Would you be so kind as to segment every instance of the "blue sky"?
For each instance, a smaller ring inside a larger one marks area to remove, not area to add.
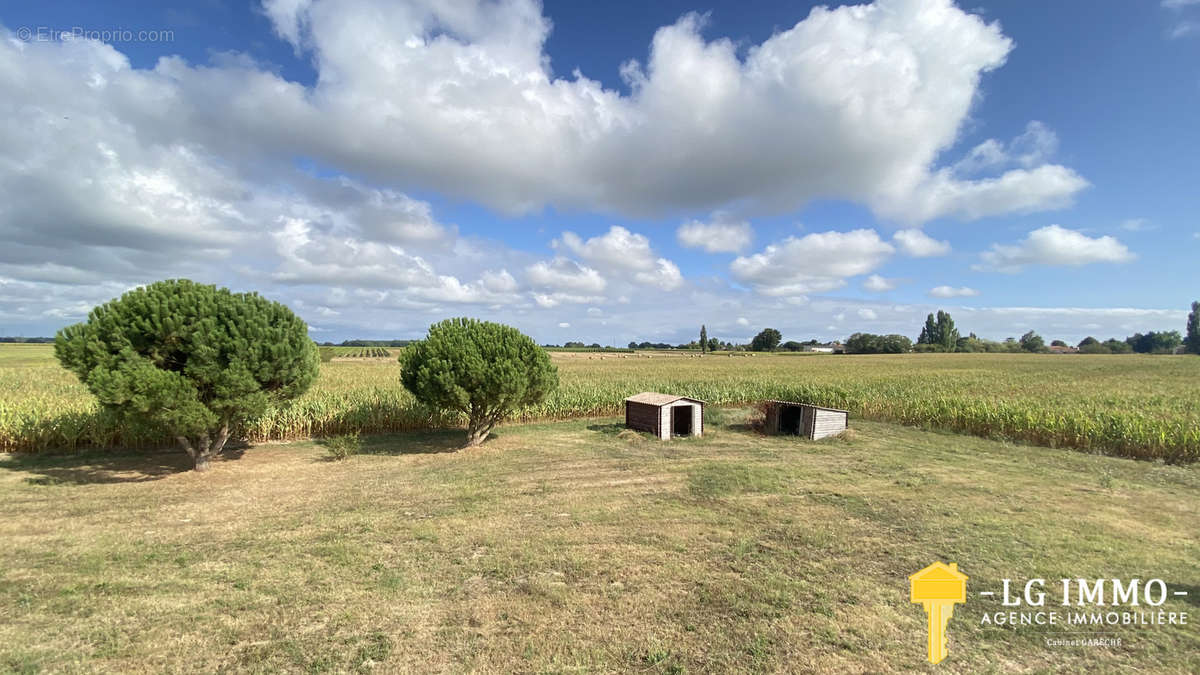
[[[1136,331],[1182,329],[1188,305],[1199,292],[1200,219],[1195,216],[1200,97],[1200,1],[999,3],[897,0],[813,9],[813,3],[343,2],[280,0],[254,6],[214,0],[201,3],[29,3],[0,10],[0,142],[6,149],[0,169],[0,334],[49,334],[129,287],[177,275],[262,293],[289,305],[309,322],[315,339],[416,337],[440,317],[466,315],[506,321],[544,342],[686,341],[707,323],[710,335],[741,341],[770,325],[790,339],[837,339],[858,331],[917,335],[925,313],[945,307],[963,330],[999,339],[1035,329],[1047,338],[1123,337]]]

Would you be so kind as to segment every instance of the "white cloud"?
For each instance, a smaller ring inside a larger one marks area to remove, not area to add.
[[[611,272],[633,273],[633,277],[638,283],[652,286],[665,290],[674,290],[683,284],[683,278],[678,268],[672,261],[654,256],[649,240],[645,236],[631,232],[624,227],[614,226],[605,234],[585,241],[573,232],[565,232],[552,245],[557,249],[565,249],[591,264]]]
[[[526,275],[530,284],[536,287],[586,294],[596,294],[604,291],[607,283],[597,270],[582,265],[566,258],[559,257],[549,261],[540,261],[526,268]]]
[[[1028,169],[1045,163],[1056,153],[1058,146],[1058,136],[1044,124],[1038,121],[1032,121],[1027,124],[1025,131],[1013,139],[1006,145],[994,139],[989,139],[976,146],[963,158],[954,165],[955,172],[964,175],[976,174],[980,172],[1017,166]]]
[[[857,310],[857,315],[861,318],[867,320],[876,320],[878,317],[877,313],[873,310],[868,308],[861,308]]]
[[[1168,31],[1168,36],[1172,39],[1176,39],[1188,36],[1194,34],[1200,34],[1200,21],[1185,20],[1177,23]]]
[[[1124,220],[1120,225],[1121,229],[1132,232],[1145,231],[1155,229],[1156,226],[1152,225],[1146,218],[1133,218]]]
[[[412,254],[397,246],[365,240],[355,228],[323,230],[312,222],[295,217],[283,217],[282,228],[272,234],[278,262],[270,277],[275,282],[292,285],[346,285],[362,288],[385,289],[387,301],[397,305],[428,303],[509,304],[518,301],[516,280],[505,270],[483,272],[478,280],[465,282],[452,275],[438,273],[430,261],[419,255]]]
[[[733,276],[741,281],[752,285],[763,294],[777,296],[827,291],[843,286],[846,278],[871,272],[894,252],[894,248],[880,239],[875,230],[861,229],[843,233],[834,231],[810,234],[800,238],[790,237],[779,243],[767,246],[762,252],[749,256],[735,258],[730,267]]]
[[[518,288],[518,284],[513,276],[506,269],[502,269],[497,272],[493,271],[485,271],[481,276],[481,282],[484,288],[495,293],[508,293],[515,292]]]
[[[1136,258],[1123,243],[1110,236],[1091,238],[1079,232],[1056,225],[1051,225],[1033,231],[1016,245],[993,244],[990,250],[981,254],[982,264],[976,267],[982,269],[993,269],[1004,272],[1015,272],[1027,265],[1046,265],[1077,266],[1101,262],[1121,263],[1130,261]]]
[[[290,80],[247,58],[216,58],[202,65],[167,56],[150,69],[136,68],[117,49],[95,41],[22,42],[0,27],[0,109],[8,123],[0,126],[0,276],[22,286],[20,295],[0,300],[0,317],[73,316],[135,284],[172,275],[260,290],[273,297],[303,299],[306,319],[343,334],[413,331],[448,303],[476,303],[471,312],[546,330],[584,308],[613,302],[637,331],[663,310],[651,290],[673,288],[692,295],[675,263],[655,253],[646,238],[619,227],[559,251],[561,258],[543,261],[497,242],[474,240],[434,218],[431,206],[399,190],[463,197],[513,213],[555,207],[633,214],[713,211],[708,225],[723,224],[720,208],[755,214],[785,211],[819,197],[850,200],[907,223],[948,215],[968,218],[1062,206],[1087,183],[1073,171],[1012,142],[996,144],[1006,159],[961,175],[949,156],[981,91],[980,76],[1002,65],[1012,45],[999,29],[945,1],[886,0],[858,7],[820,8],[756,46],[702,38],[702,19],[692,14],[655,32],[645,65],[629,62],[621,69],[633,91],[626,96],[580,74],[555,76],[544,48],[551,23],[531,0],[463,4],[270,0],[263,7],[278,32],[316,71],[312,85]],[[829,233],[789,239],[735,261],[741,280],[768,295],[754,300],[802,321],[789,303],[876,269],[893,248],[872,232],[854,244],[855,233]],[[739,288],[705,297],[726,316],[736,316],[748,296]],[[747,241],[713,235],[709,242],[732,253],[751,250]],[[701,301],[677,304],[681,324]],[[320,166],[320,178],[295,166]]]
[[[314,84],[306,87],[248,59],[221,59],[197,68],[176,57],[161,59],[152,70],[136,69],[112,47],[84,40],[65,44],[2,40],[0,87],[31,110],[77,108],[73,121],[103,118],[141,131],[151,146],[158,138],[198,147],[236,165],[289,164],[298,156],[380,185],[404,185],[467,198],[514,213],[550,205],[641,214],[742,204],[779,213],[818,198],[849,199],[910,222],[943,215],[966,217],[1060,206],[1085,184],[1072,170],[1056,165],[1031,166],[992,182],[965,181],[935,168],[942,154],[954,145],[980,91],[980,75],[1003,65],[1013,43],[992,25],[944,0],[883,0],[867,5],[813,9],[806,18],[745,49],[728,39],[704,40],[704,18],[692,13],[654,33],[645,65],[628,60],[620,70],[632,91],[626,96],[578,73],[556,78],[544,47],[552,25],[535,0],[463,4],[273,0],[263,7],[275,30],[318,69]]]
[[[572,325],[568,322],[561,322],[557,324],[559,328],[568,328]]]
[[[974,297],[980,294],[978,290],[964,286],[956,288],[947,285],[943,285],[930,289],[929,296],[940,298],[967,297]]]
[[[1200,4],[1200,0],[1162,0],[1161,4],[1164,8],[1173,9],[1181,9],[1185,7]]]
[[[951,169],[941,169],[922,182],[917,190],[908,195],[895,195],[891,201],[885,200],[876,206],[876,212],[913,223],[951,215],[969,220],[1009,213],[1023,214],[1038,211],[1064,208],[1072,204],[1074,196],[1090,184],[1071,169],[1056,165],[1048,164],[1032,169],[1012,169],[997,177],[974,180],[961,180],[955,177]]]
[[[747,221],[729,222],[724,214],[714,214],[713,222],[707,223],[692,221],[681,225],[677,231],[678,241],[684,246],[692,248],[701,248],[710,253],[741,253],[753,242],[753,229]]]
[[[739,317],[736,321],[737,325],[745,327],[751,325],[748,319],[744,317]]]
[[[675,264],[664,258],[658,258],[655,267],[652,271],[634,273],[634,279],[639,283],[667,291],[679,288],[683,283],[683,278],[679,269]]]
[[[593,296],[559,292],[547,293],[539,293],[535,292],[530,295],[537,306],[543,308],[551,308],[556,307],[562,304],[586,304],[599,302],[603,302],[604,298],[600,296]]]
[[[602,265],[606,267],[634,271],[642,271],[654,268],[654,257],[649,241],[645,236],[633,233],[623,227],[614,226],[605,234],[585,241],[573,232],[564,232],[559,240],[553,241],[553,247],[565,249],[590,263]]]
[[[939,241],[930,237],[920,230],[916,229],[898,230],[893,236],[894,242],[904,254],[914,257],[930,257],[947,255],[952,249],[948,241]]]
[[[863,283],[863,288],[868,291],[875,292],[883,292],[893,290],[896,286],[896,280],[885,278],[877,274],[871,274]]]

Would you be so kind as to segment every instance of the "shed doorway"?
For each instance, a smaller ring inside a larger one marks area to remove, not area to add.
[[[803,408],[796,406],[786,406],[781,410],[780,417],[780,434],[802,435],[801,425],[803,418]]]
[[[692,435],[693,406],[678,405],[672,408],[672,436],[687,436]]]

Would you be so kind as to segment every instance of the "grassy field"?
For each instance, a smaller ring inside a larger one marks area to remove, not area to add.
[[[459,433],[390,434],[367,438],[367,454],[332,463],[314,442],[254,446],[222,459],[205,476],[186,471],[184,454],[59,456],[10,455],[0,460],[0,617],[0,671],[109,671],[643,672],[658,673],[752,671],[829,672],[1198,672],[1200,639],[1195,623],[1200,601],[1200,466],[1176,466],[1024,446],[856,420],[851,438],[812,442],[756,436],[745,428],[742,411],[713,411],[706,437],[660,443],[623,430],[615,418],[502,427],[494,439],[474,451],[453,453]],[[1191,614],[1188,626],[1115,628],[1118,648],[1050,647],[1045,640],[1065,628],[980,626],[983,614],[1007,609],[977,591],[999,589],[1001,578],[1161,578],[1186,597],[1171,596],[1160,609]],[[908,600],[907,575],[935,560],[958,563],[969,576],[969,598],[949,622],[950,657],[935,669],[924,662],[924,614]]]
[[[1057,447],[1068,447],[1140,458],[1190,462],[1200,458],[1200,358],[1189,356],[1082,356],[985,354],[916,354],[891,356],[751,355],[694,357],[665,353],[616,354],[556,352],[552,355],[560,370],[561,388],[542,405],[515,416],[522,421],[618,414],[624,397],[647,389],[690,395],[718,404],[739,404],[767,398],[785,398],[849,409],[855,416]],[[74,376],[57,366],[49,346],[0,345],[0,449],[24,451],[67,450],[83,447],[145,447],[165,444],[163,438],[138,436],[105,415]],[[243,430],[250,441],[301,439],[358,430],[366,433],[447,427],[461,422],[455,417],[434,414],[416,405],[399,384],[399,366],[394,358],[338,358],[325,364],[314,388],[293,406],[272,411]]]

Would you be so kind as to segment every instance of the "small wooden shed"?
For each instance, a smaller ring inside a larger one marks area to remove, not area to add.
[[[848,428],[848,411],[802,403],[774,400],[768,400],[764,427],[767,434],[784,434],[799,435],[814,440],[839,434]]]
[[[703,401],[689,397],[649,392],[643,392],[625,399],[626,427],[651,433],[664,441],[676,436],[701,436],[703,429]]]

